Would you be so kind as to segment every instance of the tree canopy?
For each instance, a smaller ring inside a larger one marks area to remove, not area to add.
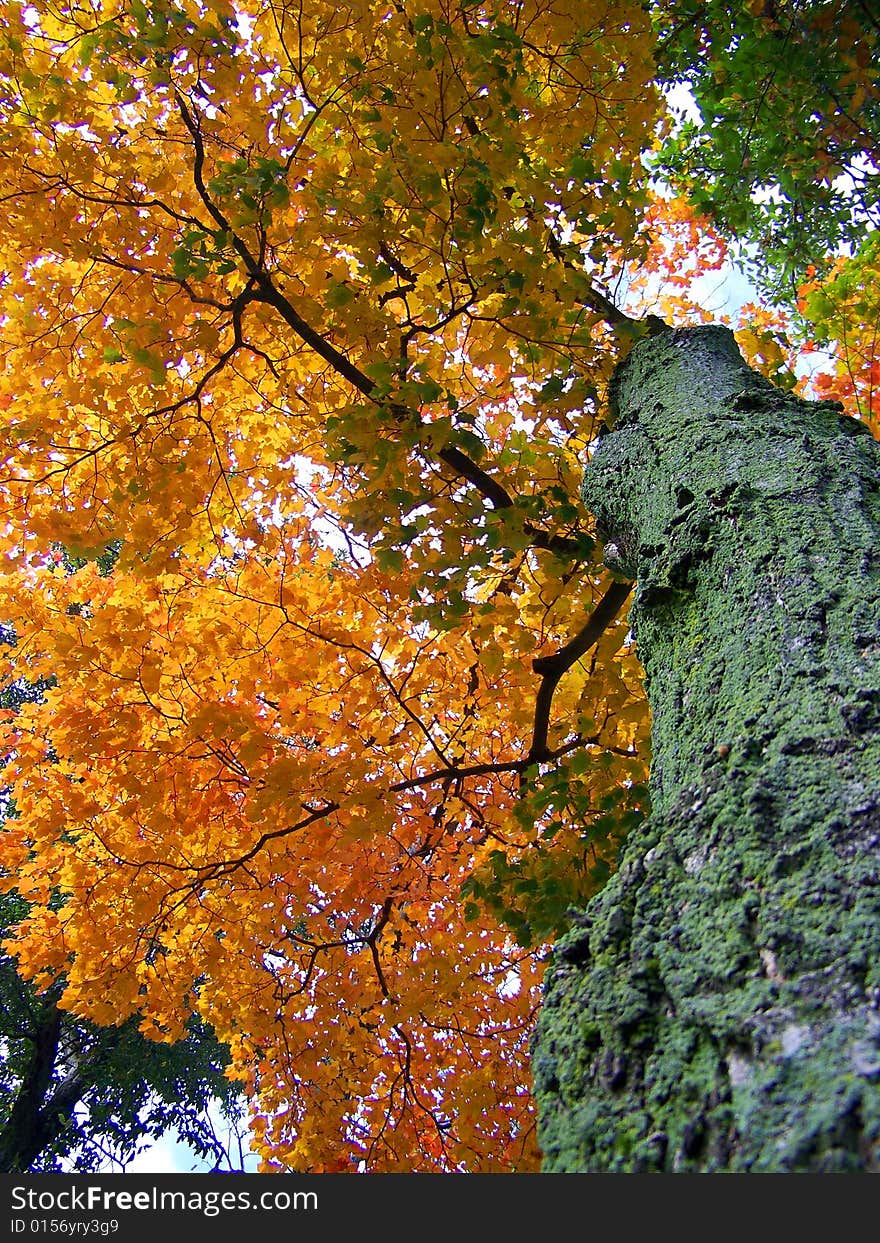
[[[119,1025],[101,1027],[80,1019],[58,1006],[64,977],[39,994],[18,976],[13,959],[6,953],[0,957],[0,1039],[4,1050],[0,1075],[0,1172],[75,1172],[124,1167],[144,1146],[169,1132],[176,1132],[206,1167],[228,1168],[238,1155],[228,1152],[222,1114],[232,1130],[239,1116],[235,1085],[224,1076],[226,1055],[204,1024],[190,1019],[183,1039],[172,1044],[146,1040],[139,1032],[136,1016]],[[0,902],[0,926],[4,934],[23,914],[19,899],[4,894]]]
[[[229,1056],[204,1023],[190,1015],[183,1039],[171,1044],[147,1040],[139,1031],[138,1015],[118,1025],[102,1027],[81,1019],[58,1005],[66,983],[62,974],[38,995],[33,985],[20,977],[13,955],[0,951],[0,1172],[71,1172],[124,1167],[140,1150],[168,1132],[175,1132],[199,1159],[218,1168],[233,1168],[241,1154],[229,1151],[229,1141],[242,1116],[241,1101],[234,1084],[224,1075]],[[13,713],[24,702],[40,702],[47,685],[19,681],[8,684],[0,694],[0,706]],[[27,913],[28,905],[12,892],[0,894],[0,934],[4,939]],[[112,549],[100,560],[108,570],[115,559]]]
[[[875,80],[880,21],[867,2],[842,0],[777,2],[764,0],[733,6],[711,2],[661,5],[657,8],[658,58],[664,78],[689,85],[698,117],[687,118],[664,143],[659,164],[742,247],[741,254],[769,295],[794,302],[809,266],[823,265],[843,246],[858,248],[867,226],[875,229],[880,221],[877,175],[880,109]]]
[[[858,5],[736,5],[736,24],[715,34],[721,6],[703,6],[705,37],[679,4],[431,1],[41,2],[0,8],[0,300],[0,421],[4,618],[17,640],[3,651],[4,677],[41,683],[45,693],[8,714],[5,777],[14,809],[0,835],[3,881],[28,907],[7,945],[24,977],[78,1018],[99,1026],[133,1019],[148,1039],[179,1041],[193,1013],[214,1029],[253,1105],[253,1139],[267,1170],[532,1170],[538,1163],[527,1058],[548,944],[613,869],[620,838],[645,814],[649,724],[638,662],[622,615],[630,584],[605,567],[601,535],[577,498],[583,462],[609,418],[608,381],[634,341],[666,320],[700,319],[693,282],[723,261],[726,237],[752,241],[760,210],[748,192],[776,177],[785,218],[805,221],[785,276],[811,255],[791,344],[779,308],[757,309],[742,334],[749,355],[771,375],[786,373],[800,340],[837,341],[841,368],[823,381],[871,418],[875,307],[860,275],[876,269],[876,248],[861,246],[876,207],[872,148],[856,161],[856,129],[876,131],[875,29]],[[818,62],[845,103],[808,129],[797,113],[789,168],[774,153],[776,87],[758,77],[783,29],[787,47],[816,30],[827,57],[796,56],[779,98],[805,100]],[[821,135],[828,167],[861,168],[867,189],[858,212],[813,191]],[[700,129],[675,131],[661,87],[684,78],[706,109]],[[741,97],[749,102],[756,176],[730,182]],[[657,186],[659,170],[696,195],[695,207]],[[710,108],[722,72],[745,80]],[[767,250],[767,271],[780,271],[778,239]]]

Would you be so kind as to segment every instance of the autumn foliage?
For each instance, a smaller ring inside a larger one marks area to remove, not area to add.
[[[51,689],[8,721],[6,777],[16,811],[1,835],[6,882],[31,903],[13,944],[22,972],[43,984],[63,973],[65,1007],[102,1024],[139,1012],[146,1035],[174,1039],[195,1010],[231,1045],[234,1073],[253,1097],[255,1141],[268,1169],[509,1170],[536,1166],[527,1054],[548,937],[607,873],[627,817],[640,811],[646,724],[637,668],[621,623],[596,631],[588,659],[538,674],[532,664],[575,638],[608,588],[577,492],[580,464],[619,345],[600,286],[606,254],[638,248],[640,160],[658,116],[649,31],[640,5],[595,5],[585,17],[549,4],[459,5],[125,4],[4,5],[2,35],[2,456],[4,617],[17,639],[5,652],[6,678],[53,679]],[[613,587],[604,622],[613,621],[627,590]]]
[[[139,1015],[145,1035],[175,1040],[195,1012],[232,1048],[232,1072],[251,1097],[253,1138],[266,1170],[507,1171],[537,1168],[527,1057],[548,942],[612,869],[620,836],[645,809],[648,716],[622,611],[628,589],[603,568],[601,538],[576,498],[584,457],[603,420],[607,382],[652,307],[644,272],[717,268],[724,250],[690,209],[659,204],[642,161],[665,131],[652,24],[641,3],[464,0],[169,2],[4,2],[0,11],[0,271],[0,493],[3,505],[2,618],[16,636],[3,650],[4,679],[48,680],[42,700],[6,714],[5,777],[12,809],[0,836],[3,881],[30,905],[11,943],[22,973],[42,986],[65,979],[64,1007],[100,1024]]]

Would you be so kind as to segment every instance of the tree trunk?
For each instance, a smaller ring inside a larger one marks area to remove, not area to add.
[[[64,1120],[46,1110],[46,1101],[58,1057],[62,1018],[53,996],[40,1004],[35,1016],[31,1055],[6,1124],[0,1131],[0,1174],[27,1171],[45,1146],[54,1139]]]
[[[615,379],[618,419],[585,472],[584,498],[596,516],[610,565],[638,581],[631,617],[652,711],[652,814],[625,845],[617,872],[555,949],[532,1062],[546,1171],[872,1171],[880,1169],[880,444],[832,403],[807,403],[783,393],[745,366],[729,330],[706,327],[667,332],[637,345]]]

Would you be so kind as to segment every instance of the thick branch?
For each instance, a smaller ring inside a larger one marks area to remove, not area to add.
[[[307,322],[274,283],[270,275],[253,255],[243,240],[236,235],[227,218],[211,197],[204,180],[205,151],[203,137],[198,122],[182,97],[177,94],[177,105],[194,146],[193,178],[198,194],[215,223],[231,237],[233,246],[242,259],[255,288],[250,297],[274,308],[297,336],[359,392],[379,406],[385,403],[375,395],[375,384],[363,371]],[[495,509],[511,508],[515,502],[508,491],[459,448],[448,446],[438,452],[438,458],[459,476],[471,483]],[[525,529],[534,546],[566,556],[578,557],[582,555],[582,545],[575,539],[550,533],[527,522]],[[596,293],[596,307],[612,322],[638,323],[613,306],[603,295]],[[401,418],[411,417],[412,413],[401,406],[399,413]]]
[[[533,661],[533,670],[543,677],[536,698],[533,736],[529,756],[529,763],[541,762],[547,758],[547,743],[553,694],[562,677],[598,640],[617,615],[630,594],[632,583],[614,581],[579,632],[563,647],[551,655],[538,658]]]

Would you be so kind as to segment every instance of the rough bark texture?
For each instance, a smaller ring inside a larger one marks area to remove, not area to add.
[[[602,441],[585,475],[584,497],[610,544],[616,568],[638,581],[631,616],[652,710],[652,815],[625,845],[618,872],[556,949],[535,1046],[533,1067],[546,1171],[873,1171],[880,1163],[880,445],[832,403],[805,403],[779,391],[746,367],[728,330],[713,327],[670,332],[638,344],[616,378],[616,429]]]

